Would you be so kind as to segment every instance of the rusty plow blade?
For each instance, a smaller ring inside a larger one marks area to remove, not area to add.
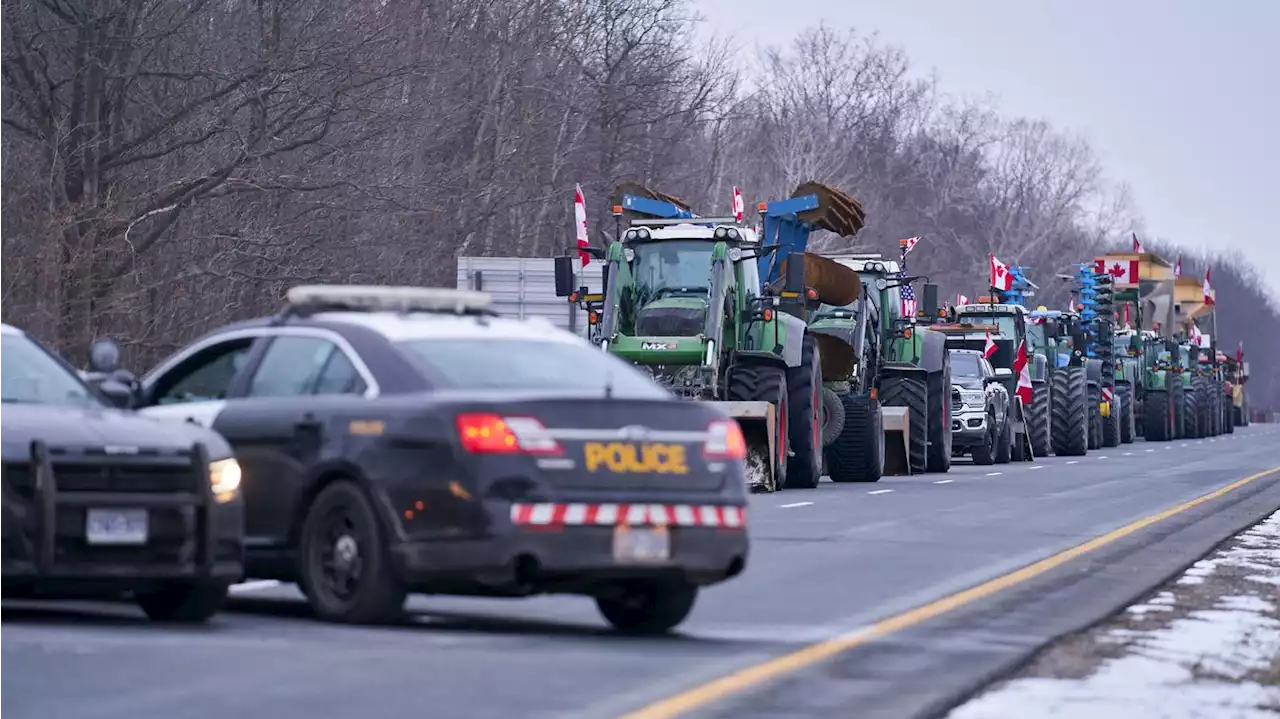
[[[820,183],[810,181],[803,183],[793,192],[792,197],[802,197],[808,195],[818,196],[819,205],[816,209],[798,213],[798,218],[802,221],[845,237],[853,237],[866,223],[866,213],[858,200],[840,191]]]
[[[818,301],[833,306],[842,307],[857,301],[861,292],[861,281],[856,271],[831,259],[808,252],[798,253],[804,258],[805,268],[805,284],[816,291]],[[795,254],[783,259],[779,267],[779,276],[785,277],[788,263]]]

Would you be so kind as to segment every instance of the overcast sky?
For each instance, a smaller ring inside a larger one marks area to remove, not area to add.
[[[1150,234],[1188,246],[1238,249],[1263,272],[1275,297],[1280,298],[1280,227],[1271,217],[1280,202],[1280,32],[1280,3],[1275,0],[1073,0],[966,0],[695,0],[709,24],[752,43],[783,44],[806,27],[824,20],[830,25],[878,32],[884,42],[903,47],[920,73],[936,71],[944,92],[973,96],[994,95],[1005,114],[1042,118],[1087,137],[1102,157],[1110,177],[1129,183]]]

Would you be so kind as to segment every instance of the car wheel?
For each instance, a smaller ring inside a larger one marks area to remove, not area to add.
[[[669,582],[643,581],[624,585],[616,595],[605,596],[596,598],[597,607],[604,618],[618,631],[629,634],[659,634],[667,632],[685,620],[693,608],[699,588],[686,582]]]
[[[304,522],[299,550],[301,585],[317,617],[330,621],[354,623],[383,623],[395,620],[401,615],[407,591],[393,571],[375,510],[363,490],[351,481],[338,481],[324,488],[312,503]]]
[[[228,594],[228,582],[204,582],[177,581],[164,584],[157,590],[135,595],[136,603],[151,620],[173,622],[204,622],[211,618],[224,604]]]

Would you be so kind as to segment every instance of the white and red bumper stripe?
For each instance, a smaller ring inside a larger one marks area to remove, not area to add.
[[[511,506],[511,521],[518,526],[542,527],[589,526],[613,526],[621,524],[632,526],[663,525],[685,527],[727,528],[731,529],[746,528],[746,511],[744,507],[715,505],[623,504],[603,503],[516,503]]]

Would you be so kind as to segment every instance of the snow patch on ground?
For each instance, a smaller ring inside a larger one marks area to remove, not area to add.
[[[1096,719],[1195,719],[1206,717],[1275,719],[1280,712],[1280,594],[1273,588],[1280,585],[1280,515],[1280,511],[1240,535],[1226,548],[1195,564],[1165,590],[1088,633],[1085,650],[1063,644],[1047,651],[1077,652],[1076,660],[1097,664],[1084,678],[1063,678],[1036,673],[1036,663],[1026,675],[998,686],[949,713],[949,719],[1022,719],[1033,717]]]

